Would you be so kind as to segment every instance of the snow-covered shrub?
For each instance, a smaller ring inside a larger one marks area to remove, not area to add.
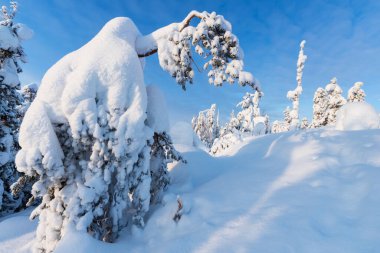
[[[354,103],[348,103],[342,106],[337,113],[337,119],[335,127],[338,130],[358,130],[375,129],[380,127],[380,120],[379,116],[374,107],[366,102],[358,102]]]
[[[364,91],[360,88],[363,86],[363,82],[357,82],[353,85],[354,86],[350,88],[348,92],[347,102],[361,102],[365,101],[365,97],[366,95]]]
[[[221,128],[219,137],[215,140],[211,148],[210,149],[210,153],[214,155],[220,154],[221,153],[225,150],[231,147],[240,142],[241,142],[242,138],[240,128],[240,122],[237,117],[236,118],[233,110],[230,115],[229,123],[228,121],[225,126]]]
[[[22,114],[19,109],[23,102],[22,97],[19,92],[20,86],[18,75],[22,70],[20,67],[20,62],[26,62],[26,57],[21,44],[24,39],[28,39],[28,35],[32,33],[25,25],[17,24],[13,22],[17,9],[17,4],[11,1],[11,11],[4,6],[2,8],[2,19],[0,22],[0,116],[0,195],[0,215],[13,212],[23,207],[25,203],[25,195],[23,189],[19,189],[18,197],[11,194],[11,185],[17,180],[19,176],[14,163],[16,153],[18,149],[18,133],[20,122],[20,118]]]
[[[129,18],[116,18],[107,23],[101,31],[86,45],[64,57],[48,70],[41,83],[37,96],[28,109],[20,130],[20,148],[16,160],[18,170],[28,176],[38,178],[32,189],[33,198],[41,198],[41,204],[31,213],[31,218],[39,216],[35,248],[36,252],[52,252],[59,241],[69,228],[86,231],[94,237],[110,243],[116,239],[120,230],[128,224],[133,224],[142,227],[152,202],[156,203],[162,190],[168,182],[163,169],[164,164],[173,159],[180,159],[173,151],[170,140],[164,131],[159,131],[155,122],[162,122],[151,118],[158,110],[159,105],[153,106],[148,105],[153,96],[145,90],[142,58],[158,52],[161,66],[176,78],[177,82],[184,88],[186,82],[192,80],[191,54],[188,48],[190,41],[206,51],[205,56],[210,58],[210,75],[215,85],[221,85],[226,77],[230,82],[238,78],[241,85],[255,85],[252,75],[241,70],[243,65],[239,52],[238,40],[231,32],[231,26],[222,16],[207,13],[191,12],[183,22],[172,24],[143,37]],[[190,26],[190,20],[195,17],[201,18],[197,28]]]
[[[199,112],[198,117],[194,116],[192,120],[192,126],[194,131],[199,138],[204,144],[207,148],[211,147],[215,139],[218,138],[219,134],[219,118],[217,109],[216,104],[212,104],[210,109],[207,109],[203,111]]]
[[[271,133],[278,133],[285,132],[289,131],[289,124],[287,122],[275,120],[276,121],[273,121],[271,128]]]
[[[217,155],[241,142],[242,140],[241,134],[238,132],[230,132],[216,139],[213,145],[210,150],[210,153],[214,155]]]

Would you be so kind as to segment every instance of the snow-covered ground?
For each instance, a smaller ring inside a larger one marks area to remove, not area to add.
[[[171,170],[172,184],[164,199],[166,205],[152,212],[144,230],[124,231],[116,243],[108,244],[92,239],[89,235],[71,230],[58,245],[55,252],[87,253],[106,252],[163,252],[167,253],[190,252],[261,252],[332,252],[336,253],[341,252],[380,252],[380,183],[380,130],[342,131],[327,129],[318,129],[269,135],[248,140],[222,157],[212,157],[201,150],[187,149],[184,155],[188,163],[175,165]],[[36,223],[28,220],[29,209],[21,213],[4,218],[0,223],[0,253],[23,252],[30,252]],[[184,206],[183,218],[176,224],[172,218],[177,209],[177,194],[182,198]]]

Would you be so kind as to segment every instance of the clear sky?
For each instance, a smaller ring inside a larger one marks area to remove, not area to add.
[[[253,74],[258,79],[265,94],[261,104],[262,111],[269,114],[272,120],[282,118],[282,112],[291,102],[286,99],[287,91],[296,87],[296,65],[300,40],[306,39],[305,53],[308,57],[304,71],[304,93],[301,98],[300,116],[306,116],[310,119],[312,111],[312,102],[314,91],[320,86],[325,86],[332,77],[336,76],[346,96],[347,89],[356,81],[363,81],[368,101],[380,110],[380,0],[278,0],[245,1],[233,0],[149,0],[19,0],[19,10],[17,21],[26,24],[36,32],[33,39],[24,43],[29,62],[23,65],[24,72],[21,78],[24,83],[35,82],[39,83],[47,69],[66,54],[80,47],[92,38],[108,20],[118,16],[126,16],[131,18],[144,35],[160,27],[173,22],[179,22],[193,9],[201,11],[214,11],[222,15],[232,23],[234,33],[238,36],[245,55],[245,69]],[[167,73],[160,69],[156,54],[148,59],[145,71],[146,83],[159,85],[165,93],[172,121],[181,120],[191,121],[191,116],[215,103],[220,107],[221,118],[225,120],[248,88],[226,85],[220,88],[210,86],[207,81],[206,73],[196,73],[195,83],[184,92]],[[7,1],[1,0],[2,5],[8,5]]]

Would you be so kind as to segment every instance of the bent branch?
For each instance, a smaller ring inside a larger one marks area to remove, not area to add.
[[[176,29],[180,32],[185,28],[189,26],[192,19],[197,18],[202,19],[204,16],[204,14],[197,11],[191,11],[182,22],[178,23],[174,23],[159,29],[155,31],[148,35],[137,38],[136,43],[136,48],[139,58],[147,57],[156,53],[157,51],[157,41],[162,38],[166,37],[170,32]]]

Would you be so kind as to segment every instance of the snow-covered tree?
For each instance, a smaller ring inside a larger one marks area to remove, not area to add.
[[[0,122],[0,215],[12,212],[22,207],[24,203],[24,195],[21,190],[19,196],[12,196],[10,187],[18,178],[18,174],[14,162],[16,153],[18,149],[18,133],[20,122],[20,113],[19,108],[23,101],[22,97],[19,92],[20,86],[18,75],[22,70],[20,66],[20,62],[26,62],[25,54],[21,45],[22,41],[30,38],[32,32],[24,25],[18,24],[13,22],[17,9],[17,3],[11,2],[10,10],[4,6],[2,8],[2,17],[0,23],[0,113],[1,117]]]
[[[360,88],[363,86],[363,82],[357,82],[353,85],[354,86],[350,88],[348,92],[347,102],[361,102],[365,101],[365,97],[366,95],[364,91]]]
[[[325,89],[328,95],[328,104],[326,113],[327,121],[327,125],[335,125],[336,119],[336,114],[339,109],[346,103],[346,99],[342,96],[342,90],[338,84],[336,78],[334,77],[330,82],[330,83],[326,85]]]
[[[264,94],[260,91],[256,90],[255,93],[246,93],[244,97],[243,95],[243,100],[236,105],[241,107],[241,111],[238,114],[239,126],[240,124],[239,130],[244,133],[248,133],[253,134],[254,127],[256,118],[261,117],[259,105],[260,99],[263,95]]]
[[[16,161],[18,170],[29,176],[38,178],[32,189],[33,198],[42,198],[41,204],[32,212],[31,218],[39,216],[35,249],[38,252],[52,252],[56,244],[65,234],[69,227],[82,231],[86,231],[98,239],[109,242],[114,241],[120,230],[128,224],[143,226],[153,198],[157,191],[151,187],[166,185],[165,176],[155,177],[155,171],[161,165],[151,167],[155,154],[162,156],[168,145],[163,141],[157,140],[157,152],[151,150],[156,146],[154,138],[165,135],[152,126],[149,111],[157,112],[156,118],[160,117],[161,111],[148,109],[151,98],[145,89],[143,73],[144,67],[143,58],[158,52],[160,65],[185,89],[187,83],[193,80],[193,60],[191,46],[207,60],[205,68],[210,67],[209,78],[214,85],[221,85],[226,81],[232,82],[236,80],[242,85],[256,86],[252,75],[242,70],[243,64],[239,48],[238,39],[231,33],[231,25],[221,16],[212,13],[192,11],[182,22],[169,25],[143,37],[129,18],[117,18],[110,21],[89,43],[63,58],[47,71],[42,81],[36,98],[32,103],[26,114],[20,130],[20,141],[21,149],[18,153]],[[195,28],[189,24],[193,18],[199,18],[199,23]],[[152,182],[158,178],[164,183]],[[172,155],[161,158],[168,160]],[[157,175],[166,174],[159,171]]]
[[[229,120],[225,125],[225,126],[221,128],[220,133],[218,138],[214,140],[214,142],[211,148],[210,149],[210,153],[214,155],[217,155],[223,153],[223,151],[235,145],[240,142],[241,142],[242,138],[241,132],[240,129],[240,122],[236,116],[235,118],[235,114],[233,110],[230,115],[230,119]]]
[[[147,89],[148,106],[147,104],[147,125],[154,131],[153,138],[153,142],[148,144],[152,147],[150,147],[150,166],[149,164],[151,178],[150,193],[150,204],[152,205],[160,203],[163,191],[165,190],[170,182],[170,178],[167,169],[167,164],[176,161],[186,162],[180,154],[176,150],[173,145],[170,135],[168,134],[169,128],[169,122],[167,112],[167,107],[164,96],[157,86],[148,86]]]
[[[312,122],[310,127],[312,128],[316,128],[327,125],[327,112],[329,99],[328,98],[328,94],[325,89],[321,88],[318,88],[315,93],[314,95],[313,102],[313,117]]]
[[[290,124],[289,128],[292,129],[296,129],[298,128],[300,123],[299,120],[299,100],[303,90],[302,89],[302,79],[304,66],[306,61],[307,57],[304,53],[304,46],[306,42],[304,39],[300,44],[300,49],[298,58],[297,63],[297,76],[296,74],[297,85],[296,89],[291,91],[288,91],[287,96],[288,99],[292,101],[292,108],[289,112],[289,117],[291,118],[289,124]]]
[[[220,129],[219,124],[219,117],[217,109],[216,104],[212,104],[210,109],[209,109],[199,112],[198,117],[194,116],[192,120],[192,124],[193,128],[194,131],[201,141],[205,144],[207,148],[211,147],[215,139],[218,138]]]

